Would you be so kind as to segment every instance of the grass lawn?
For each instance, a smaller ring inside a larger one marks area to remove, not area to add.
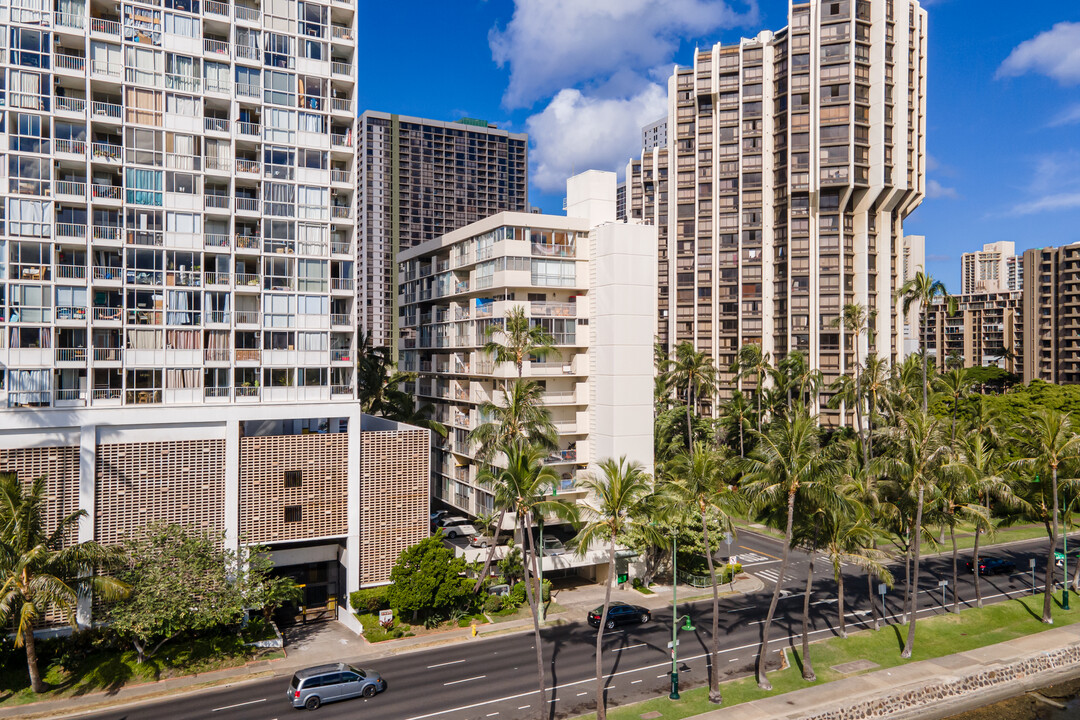
[[[919,619],[913,656],[910,660],[901,659],[900,654],[908,625],[891,625],[878,632],[866,630],[852,633],[845,639],[834,637],[812,644],[811,658],[818,679],[814,685],[850,676],[831,671],[831,666],[862,659],[873,660],[882,669],[965,651],[1036,633],[1080,621],[1080,603],[1075,603],[1070,611],[1061,610],[1059,594],[1054,598],[1054,625],[1044,625],[1041,620],[1043,598],[1040,594],[950,615]],[[642,714],[655,711],[662,715],[656,720],[678,720],[713,710],[718,707],[709,703],[707,685],[682,691],[680,700],[672,701],[665,697],[609,709],[610,720],[639,720]],[[769,692],[760,691],[753,676],[721,684],[725,707],[804,688],[812,685],[802,679],[799,653],[789,648],[788,657],[794,661],[792,667],[770,673],[769,678],[775,688]],[[582,716],[582,720],[595,717],[591,714]]]
[[[0,650],[0,708],[16,706],[32,702],[73,697],[101,691],[114,691],[126,685],[137,684],[238,666],[256,659],[269,659],[283,657],[282,651],[247,647],[242,644],[250,638],[241,638],[232,632],[211,636],[175,639],[163,645],[156,655],[139,665],[135,651],[128,645],[117,645],[99,638],[96,642],[88,638],[76,643],[63,638],[38,642],[39,665],[45,681],[53,688],[38,696],[30,690],[25,650],[13,648],[6,642]]]
[[[388,631],[381,626],[377,614],[356,614],[364,629],[364,638],[373,643],[394,639],[434,634],[468,626],[474,621],[481,623],[488,622],[483,614],[462,617],[455,620],[449,620],[433,628],[426,628],[423,624],[413,625],[395,619],[394,626]]]
[[[517,608],[504,609],[495,613],[488,613],[487,616],[493,623],[500,623],[513,620],[531,618],[531,612],[527,603]],[[549,602],[546,607],[546,618],[555,614],[565,612],[565,608],[557,603],[553,602]]]

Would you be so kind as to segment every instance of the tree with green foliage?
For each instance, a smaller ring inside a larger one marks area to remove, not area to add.
[[[760,345],[753,343],[749,343],[742,346],[737,353],[735,362],[731,364],[730,371],[739,382],[752,376],[755,380],[754,394],[756,401],[756,431],[760,436],[763,426],[762,403],[764,392],[763,381],[772,368],[770,354],[763,351]]]
[[[1021,457],[1013,462],[1013,467],[1024,468],[1043,474],[1049,474],[1051,481],[1050,493],[1052,505],[1050,534],[1047,553],[1046,586],[1042,621],[1052,625],[1052,591],[1054,584],[1055,557],[1058,527],[1059,497],[1059,470],[1075,473],[1080,462],[1080,436],[1076,432],[1069,415],[1053,410],[1039,411],[1025,423],[1015,428],[1014,434]]]
[[[720,422],[731,445],[731,439],[737,436],[738,440],[737,450],[740,458],[744,458],[746,454],[745,436],[753,427],[751,420],[753,411],[743,393],[737,389],[732,391],[731,397],[722,405]]]
[[[393,610],[402,616],[407,616],[413,621],[447,616],[452,611],[466,606],[471,598],[471,581],[464,576],[466,568],[464,559],[455,557],[453,551],[445,546],[441,530],[434,535],[404,549],[400,554],[391,571],[390,578],[391,582],[387,597]]]
[[[149,526],[144,535],[126,543],[127,562],[118,576],[132,587],[130,595],[110,608],[108,616],[112,629],[131,642],[137,653],[139,663],[152,656],[167,642],[184,633],[204,631],[240,622],[245,605],[243,583],[237,580],[237,556],[226,548],[224,534],[187,528],[174,524],[157,524]]]
[[[957,306],[955,297],[950,296],[944,284],[926,273],[920,267],[914,277],[902,284],[896,294],[896,300],[902,302],[902,312],[906,316],[914,304],[921,316],[920,327],[922,338],[921,346],[926,348],[926,333],[929,326],[929,312],[936,299],[940,298],[945,302],[948,315],[955,315]],[[927,356],[924,350],[921,354],[922,372],[922,408],[924,413],[928,411],[928,397]]]
[[[31,689],[38,694],[48,689],[39,671],[34,626],[52,609],[59,610],[74,627],[78,599],[92,594],[106,602],[123,597],[128,591],[127,585],[105,573],[123,559],[119,548],[102,546],[93,541],[73,542],[78,530],[79,521],[88,514],[80,510],[62,517],[53,529],[47,530],[46,512],[48,499],[44,474],[25,486],[15,474],[0,474],[0,624],[5,625],[14,620],[16,649],[21,646],[25,649]]]
[[[586,477],[579,486],[589,494],[589,498],[581,503],[581,511],[585,521],[572,543],[580,555],[584,555],[594,543],[608,542],[608,575],[601,618],[597,630],[595,657],[596,668],[597,720],[606,720],[606,706],[604,700],[605,678],[602,671],[602,643],[615,576],[617,543],[631,526],[637,524],[642,532],[656,532],[649,525],[640,523],[639,517],[643,515],[642,508],[652,491],[652,480],[638,462],[628,462],[624,456],[618,460],[607,458],[599,463],[600,475]]]
[[[697,414],[700,403],[703,398],[712,399],[716,393],[717,372],[711,357],[707,354],[696,350],[690,342],[686,341],[676,347],[675,357],[669,368],[670,384],[685,398],[687,445],[691,453],[694,444],[693,429],[693,416]]]
[[[512,362],[516,368],[518,380],[523,377],[523,362],[531,356],[542,358],[556,350],[553,338],[539,323],[535,324],[526,316],[523,305],[516,305],[508,311],[502,324],[492,324],[488,330],[489,339],[483,350],[498,363]],[[501,343],[495,338],[501,338]]]
[[[959,407],[961,402],[972,390],[973,382],[968,373],[963,367],[951,369],[938,376],[935,383],[937,389],[948,401],[950,407],[951,425],[951,443],[955,446]]]
[[[667,488],[674,502],[685,512],[700,517],[703,545],[710,548],[709,523],[710,515],[718,518],[724,530],[733,531],[731,517],[744,509],[733,485],[738,467],[727,452],[707,447],[699,444],[694,453],[681,454],[666,469],[671,478]],[[712,588],[712,667],[719,668],[720,638],[718,625],[719,611],[719,591],[711,548],[705,554]],[[709,700],[718,705],[722,702],[718,673],[714,672],[710,674]]]
[[[274,564],[269,553],[269,549],[264,546],[254,545],[241,548],[239,568],[239,576],[241,580],[241,592],[245,607],[261,611],[265,620],[270,623],[274,613],[278,608],[291,603],[299,602],[303,596],[303,589],[290,577],[273,574]]]
[[[363,333],[358,341],[357,373],[358,399],[363,412],[428,429],[443,437],[448,436],[448,428],[430,417],[434,406],[430,403],[418,403],[413,395],[404,391],[402,385],[416,380],[416,373],[399,371],[391,355],[391,349],[386,347],[373,348],[369,336]]]

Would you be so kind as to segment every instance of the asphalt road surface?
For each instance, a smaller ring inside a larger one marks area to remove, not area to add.
[[[555,718],[591,711],[595,694],[595,631],[583,621],[543,630],[547,692],[539,698],[533,635],[521,633],[391,656],[370,663],[388,682],[388,690],[371,699],[356,699],[325,705],[316,711],[319,719],[373,717],[383,720],[514,720],[537,717],[537,705],[543,705],[546,718]],[[296,716],[287,698],[287,676],[180,694],[165,700],[81,716],[112,720],[270,720]],[[719,671],[722,679],[751,672],[771,594],[777,581],[783,542],[744,530],[731,546],[746,570],[765,581],[763,592],[721,600],[719,626],[722,639]],[[654,697],[669,692],[671,609],[655,612],[651,623],[624,627],[606,633],[604,666],[609,706]],[[680,632],[679,657],[681,688],[708,683],[711,618],[710,600],[679,604],[679,615],[690,613],[695,630]],[[992,603],[1031,592],[1030,557],[1043,563],[1045,540],[1032,540],[989,549],[982,556],[1004,557],[1016,562],[1016,573],[983,577],[983,602]],[[802,595],[810,557],[793,551],[772,631],[771,653],[798,641],[801,628]],[[811,601],[813,639],[837,633],[836,586],[829,563],[818,557],[815,567],[815,588]],[[947,555],[925,559],[917,604],[921,617],[943,613],[940,580],[951,579],[951,558]],[[871,614],[865,574],[856,567],[843,567],[848,630],[870,626]],[[903,565],[893,568],[898,586],[884,597],[887,620],[897,622],[900,611]],[[961,558],[959,590],[963,606],[974,605],[973,578],[963,565],[971,551],[964,551]],[[880,614],[880,596],[875,596],[876,611]],[[1043,582],[1041,571],[1036,570],[1036,583]],[[326,658],[330,662],[350,658]]]

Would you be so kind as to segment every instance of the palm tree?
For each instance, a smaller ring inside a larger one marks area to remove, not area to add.
[[[767,434],[756,434],[757,446],[743,464],[746,471],[741,483],[754,511],[760,514],[786,506],[785,527],[785,541],[779,574],[765,622],[757,666],[758,685],[764,690],[772,689],[765,672],[770,629],[779,598],[782,581],[786,574],[793,535],[794,512],[797,497],[811,498],[840,472],[841,466],[834,455],[821,449],[816,417],[800,410],[789,417],[775,418]]]
[[[847,453],[848,463],[840,490],[843,496],[850,499],[860,511],[877,524],[871,537],[872,557],[878,557],[878,536],[876,531],[895,521],[899,514],[897,506],[890,501],[880,480],[880,476],[870,466],[863,464],[857,452],[853,449]],[[869,568],[866,576],[868,598],[874,598],[874,578],[877,572]],[[871,601],[870,607],[874,630],[879,630],[879,619],[876,605]]]
[[[864,395],[861,379],[862,364],[859,340],[866,333],[868,344],[873,342],[873,327],[877,315],[876,311],[858,303],[844,304],[840,316],[833,321],[834,327],[842,328],[852,339],[852,343],[854,359],[854,385],[852,397],[855,404],[856,423],[864,455],[864,462],[869,462],[868,440],[863,439],[863,429],[862,407]]]
[[[957,468],[965,453],[956,448],[954,438],[949,459],[944,466],[941,481],[938,486],[937,501],[944,525],[948,528],[951,544],[953,600],[952,612],[959,613],[958,576],[958,552],[955,532],[957,524],[962,520],[970,521],[975,525],[978,539],[979,529],[989,529],[989,515],[987,509],[977,502],[981,494],[975,486],[973,474]],[[976,436],[972,439],[981,444],[981,439]]]
[[[944,284],[925,273],[921,267],[913,278],[905,282],[896,293],[896,301],[902,301],[902,311],[906,316],[912,305],[916,305],[920,313],[920,332],[923,336],[921,344],[923,350],[921,354],[923,391],[922,392],[922,408],[924,413],[928,411],[928,399],[926,341],[926,334],[930,309],[936,298],[940,297],[945,302],[948,314],[953,315],[956,311],[956,300],[948,293]]]
[[[539,690],[538,715],[542,720],[545,716],[543,699],[545,687],[545,678],[539,620],[539,605],[542,600],[542,589],[539,585],[536,550],[532,530],[532,518],[553,515],[562,519],[573,520],[576,516],[576,507],[562,500],[548,498],[558,483],[558,476],[551,467],[543,464],[546,452],[519,440],[500,447],[507,460],[505,469],[487,468],[480,473],[480,482],[494,488],[494,506],[514,515],[519,529],[523,529],[524,541],[522,546],[526,553],[525,588],[533,620]],[[538,583],[534,589],[534,580]]]
[[[688,448],[693,451],[693,431],[692,414],[696,413],[698,404],[703,397],[711,398],[715,395],[717,373],[711,357],[705,353],[697,351],[690,342],[683,342],[676,347],[675,358],[671,363],[669,371],[671,384],[680,392],[684,394],[686,401]]]
[[[700,517],[705,552],[713,592],[712,635],[713,643],[709,698],[711,703],[720,704],[722,699],[719,683],[719,663],[720,641],[718,625],[718,588],[708,527],[709,514],[714,513],[719,516],[721,527],[728,531],[732,530],[731,515],[739,511],[741,502],[732,484],[737,469],[727,452],[710,448],[699,442],[695,452],[680,454],[667,469],[672,479],[668,487],[675,502],[685,510],[694,509]]]
[[[959,474],[975,496],[977,503],[971,515],[975,529],[975,536],[972,559],[972,568],[978,568],[981,535],[992,531],[990,507],[993,500],[1001,500],[1014,507],[1021,502],[1012,492],[996,452],[979,433],[973,433],[964,440],[957,454],[946,466],[947,472]],[[976,570],[974,574],[974,585],[977,607],[982,607],[980,575]]]
[[[974,384],[966,369],[961,367],[951,369],[936,378],[937,389],[949,399],[951,408],[951,441],[954,446],[956,442],[956,431],[960,401],[970,392]]]
[[[558,434],[550,419],[550,410],[543,404],[544,390],[540,385],[532,381],[518,379],[507,387],[501,404],[486,402],[480,406],[480,415],[493,418],[470,431],[468,440],[476,446],[476,458],[483,463],[490,463],[500,448],[520,442],[525,442],[546,451],[558,449]],[[500,509],[494,528],[493,542],[488,550],[483,569],[474,588],[474,594],[479,591],[493,561],[506,509]]]
[[[88,515],[84,509],[62,517],[51,532],[46,531],[46,476],[39,476],[26,487],[12,474],[2,474],[0,478],[0,625],[15,619],[15,647],[25,647],[31,688],[36,693],[45,692],[47,687],[39,671],[33,625],[47,614],[50,608],[59,609],[74,627],[77,601],[91,593],[104,600],[114,600],[126,596],[129,588],[125,583],[93,571],[107,568],[120,560],[121,552],[118,547],[104,547],[93,541],[65,545],[66,539],[76,535],[80,519]]]
[[[889,371],[888,361],[879,357],[875,354],[870,354],[867,358],[866,364],[862,374],[862,389],[867,401],[867,439],[865,460],[867,465],[873,457],[874,422],[878,411],[878,401],[887,390]]]
[[[769,353],[763,351],[760,345],[751,343],[742,346],[738,352],[735,363],[732,364],[730,369],[738,381],[751,377],[755,377],[755,394],[757,405],[757,433],[762,433],[762,413],[763,379],[769,372],[771,368]]]
[[[891,588],[893,580],[891,573],[882,561],[888,556],[876,548],[876,534],[871,522],[872,515],[865,506],[848,499],[840,505],[822,513],[822,545],[825,555],[831,566],[838,589],[838,620],[840,637],[847,637],[845,611],[845,592],[842,568],[843,564],[852,564],[866,571],[868,577],[878,576]]]
[[[488,330],[489,340],[484,347],[484,351],[498,363],[509,362],[514,363],[518,378],[522,378],[524,360],[531,356],[543,357],[556,350],[553,337],[539,325],[533,325],[525,314],[523,306],[517,305],[508,311],[502,325],[491,325]],[[495,336],[502,336],[503,343],[496,342]]]
[[[920,571],[920,556],[925,498],[928,490],[932,490],[941,467],[947,458],[948,448],[943,440],[939,421],[925,412],[914,410],[900,415],[898,426],[889,429],[891,452],[882,455],[875,461],[903,491],[916,496],[916,507],[914,520],[909,526],[908,552],[913,552],[913,578],[904,604],[910,606],[911,612],[907,638],[901,656],[910,659],[913,648],[917,615],[918,582]]]
[[[1056,547],[1058,527],[1058,471],[1063,465],[1072,470],[1080,458],[1080,437],[1072,425],[1069,415],[1056,410],[1037,410],[1029,421],[1018,426],[1013,433],[1021,456],[1012,463],[1012,467],[1033,469],[1037,472],[1050,470],[1052,500],[1051,529],[1047,554],[1046,586],[1042,621],[1049,624],[1053,623],[1051,596],[1054,583],[1054,554]]]
[[[749,417],[752,411],[747,403],[745,395],[740,390],[733,390],[730,399],[722,406],[721,424],[730,439],[736,432],[738,436],[738,448],[740,458],[745,457],[745,433],[752,428]]]
[[[619,538],[633,525],[645,533],[658,534],[647,522],[637,522],[652,491],[651,479],[638,462],[627,462],[625,456],[617,460],[609,458],[599,464],[601,475],[590,477],[580,483],[580,487],[589,492],[590,498],[579,506],[586,521],[572,542],[579,553],[584,554],[593,544],[607,540],[609,544],[609,569],[602,614],[597,631],[595,658],[596,666],[597,720],[606,720],[606,708],[604,700],[604,680],[602,668],[602,643],[610,601],[612,587],[615,577],[616,548]]]

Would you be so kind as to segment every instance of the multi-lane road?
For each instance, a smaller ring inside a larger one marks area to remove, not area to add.
[[[595,630],[582,622],[543,629],[548,691],[541,699],[536,691],[535,648],[532,633],[520,633],[389,656],[368,663],[388,680],[388,690],[370,700],[358,699],[324,706],[317,711],[321,719],[370,716],[385,720],[512,720],[535,717],[540,704],[549,718],[589,711],[595,694]],[[769,537],[744,531],[732,547],[747,571],[765,581],[763,592],[727,597],[720,604],[719,628],[723,638],[719,670],[723,678],[749,672],[752,668],[772,590],[778,580],[782,543]],[[105,720],[160,720],[167,719],[264,720],[294,716],[286,697],[288,676],[241,683],[226,688],[194,690],[166,700],[84,715]],[[649,624],[609,632],[605,642],[604,669],[610,706],[664,694],[669,690],[671,610],[657,610]],[[710,601],[679,604],[680,615],[690,613],[696,630],[680,632],[679,658],[682,687],[704,684],[708,679],[711,618]],[[984,555],[1007,557],[1016,563],[1017,573],[983,577],[984,601],[997,602],[1031,592],[1030,558],[1042,559],[1046,541],[1033,540],[990,549]],[[802,620],[801,590],[805,584],[808,555],[793,552],[773,630],[773,651],[798,639]],[[811,606],[813,638],[834,634],[837,621],[835,586],[828,564],[818,557]],[[925,560],[918,604],[921,616],[942,613],[939,580],[951,578],[951,558],[939,555]],[[865,576],[858,568],[844,567],[848,629],[868,626],[871,614]],[[895,622],[900,611],[899,585],[885,600],[886,619]],[[974,602],[972,578],[962,567],[959,588],[961,600]],[[1035,583],[1043,582],[1039,571]],[[349,660],[329,657],[325,661]]]

